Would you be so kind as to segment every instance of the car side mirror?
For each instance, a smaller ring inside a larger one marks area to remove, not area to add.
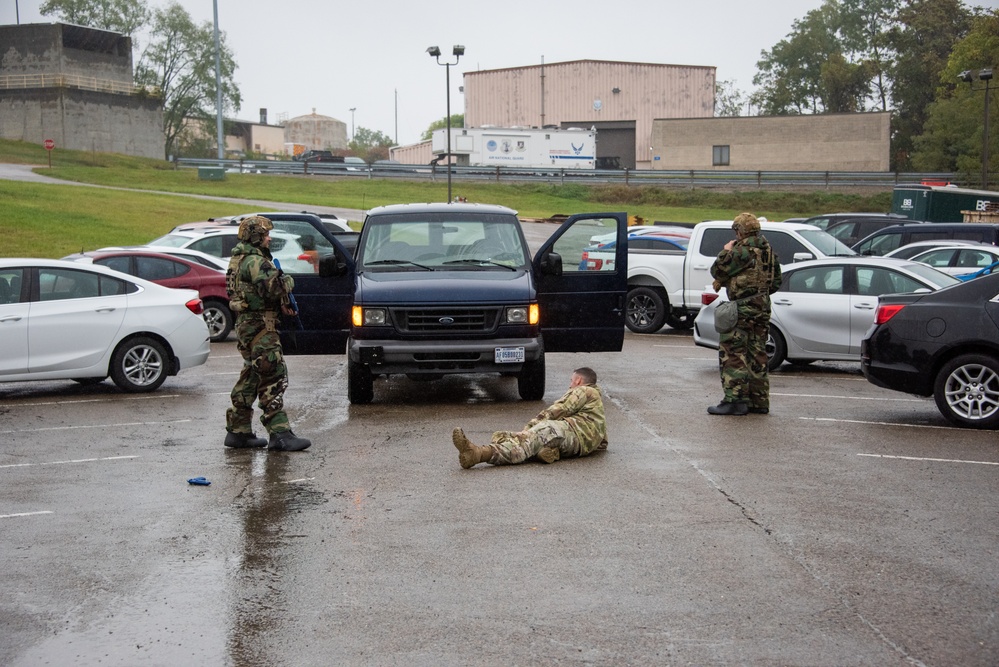
[[[542,256],[539,264],[540,268],[543,273],[557,277],[559,277],[563,274],[562,259],[558,253],[553,252],[549,252]]]
[[[319,277],[338,277],[347,274],[347,264],[343,261],[334,253],[330,255],[323,255],[319,257],[318,271]]]
[[[793,254],[793,262],[806,261],[811,260],[815,258],[811,253],[805,252],[798,252]]]

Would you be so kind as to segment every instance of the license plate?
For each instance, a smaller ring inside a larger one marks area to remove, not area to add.
[[[525,352],[523,347],[518,347],[514,348],[495,348],[495,363],[523,363],[525,360]]]

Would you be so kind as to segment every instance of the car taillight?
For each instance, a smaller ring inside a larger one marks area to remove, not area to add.
[[[903,304],[883,304],[878,307],[875,318],[875,325],[880,325],[885,323],[888,321],[906,306]]]
[[[710,304],[714,301],[719,298],[720,294],[713,292],[702,292],[701,297],[701,302],[702,306],[706,306]]]
[[[186,302],[186,306],[190,311],[196,315],[202,315],[204,310],[203,303],[200,298],[196,298]]]

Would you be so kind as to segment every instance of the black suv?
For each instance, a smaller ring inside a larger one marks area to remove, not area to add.
[[[308,162],[338,163],[342,164],[346,162],[343,157],[334,155],[331,151],[325,150],[308,150],[294,158],[299,161]]]

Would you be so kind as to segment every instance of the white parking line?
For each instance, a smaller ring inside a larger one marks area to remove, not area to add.
[[[54,431],[82,429],[103,428],[112,428],[129,426],[174,424],[194,421],[191,419],[181,419],[183,420],[147,422],[140,422],[105,424],[53,427],[34,429],[24,429],[0,431],[0,434],[24,433]]]
[[[4,515],[0,515],[0,519],[12,518],[30,516],[49,514],[55,513],[51,511],[36,511],[34,512],[29,512],[10,514]]]
[[[809,398],[836,399],[858,400],[877,401],[912,402],[917,402],[919,403],[926,402],[926,399],[910,398],[887,398],[883,396],[874,396],[870,397],[837,395],[824,395],[791,393],[779,393],[771,392],[771,396],[777,396]]]
[[[867,457],[916,461],[938,462],[959,463],[999,466],[999,462],[963,460],[934,458],[917,457],[890,455],[870,454],[858,453],[857,456]]]
[[[21,402],[4,404],[0,404],[0,407],[6,408],[13,407],[29,407],[40,406],[81,404],[99,402],[105,402],[109,399],[106,396],[101,398],[40,402]],[[168,398],[179,398],[180,395],[165,395],[130,397],[122,397],[116,400],[126,401],[129,400],[156,400]]]
[[[128,455],[126,456],[119,456],[83,459],[35,463],[28,463],[8,464],[0,465],[0,468],[28,467],[46,465],[53,465],[104,461],[108,461],[140,458],[136,455]]]
[[[925,425],[894,422],[888,422],[859,420],[824,418],[808,417],[799,417],[799,419],[806,420],[822,421],[842,423],[850,423],[889,426],[897,426],[913,428],[939,429],[942,430],[956,430],[966,432],[968,430],[958,427],[948,426]]]
[[[306,482],[316,480],[313,476],[312,478],[303,478],[291,480],[287,480],[281,483],[290,484],[294,484]]]

